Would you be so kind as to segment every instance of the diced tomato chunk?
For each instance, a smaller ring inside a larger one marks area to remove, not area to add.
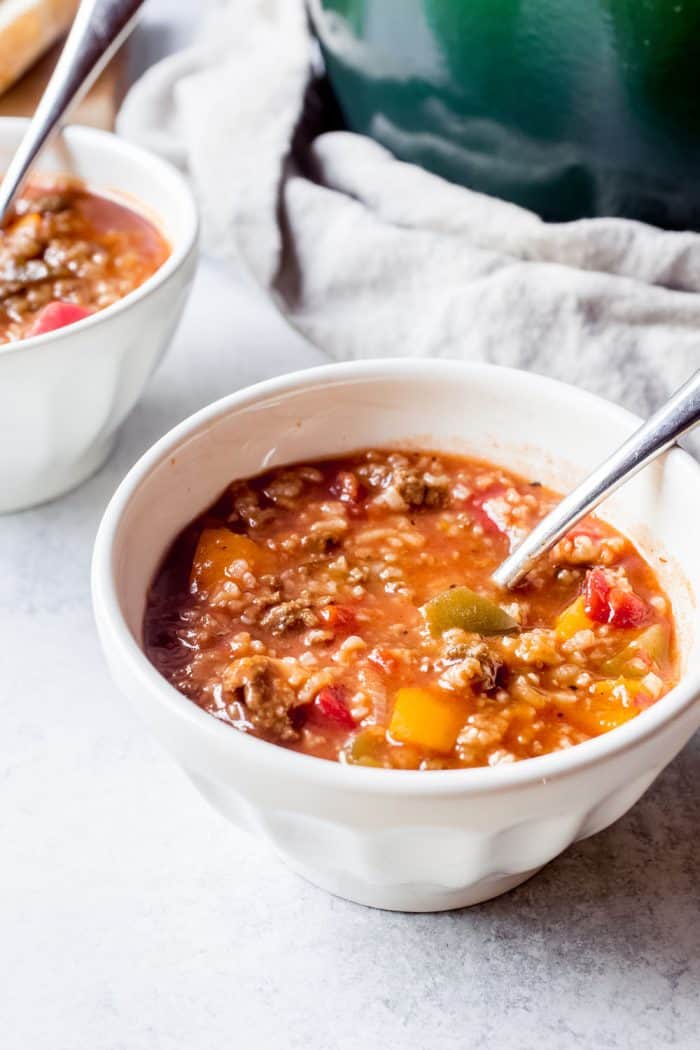
[[[396,671],[398,664],[396,658],[389,650],[377,647],[370,651],[368,655],[368,659],[377,666],[381,668],[386,674],[391,674]]]
[[[604,531],[600,524],[594,518],[586,517],[571,529],[566,535],[566,539],[574,539],[580,536],[585,536],[594,539],[601,539],[604,535]]]
[[[611,591],[609,599],[611,612],[609,623],[620,628],[634,628],[642,626],[649,619],[649,609],[643,599],[633,592],[614,587]]]
[[[328,605],[321,609],[319,615],[323,622],[329,627],[337,632],[346,631],[344,632],[351,633],[357,629],[357,619],[354,610],[348,606],[336,605]]]
[[[366,498],[366,490],[355,473],[348,471],[340,471],[331,484],[330,489],[331,493],[338,499],[345,503],[358,505]]]
[[[319,725],[328,723],[350,729],[354,727],[356,723],[347,705],[345,689],[341,686],[328,686],[321,689],[314,699],[309,716],[310,720]]]
[[[649,608],[642,598],[632,591],[624,589],[616,584],[614,579],[604,569],[594,568],[587,574],[584,590],[584,605],[586,613],[592,620],[598,623],[611,625],[620,628],[632,628],[641,626],[649,618]]]
[[[608,601],[611,588],[611,583],[607,573],[603,570],[595,568],[587,574],[584,587],[584,606],[586,614],[597,623],[608,623],[610,611]]]
[[[506,531],[489,510],[489,501],[503,497],[507,489],[502,483],[495,483],[485,489],[470,496],[466,503],[466,507],[474,521],[482,527],[485,533],[492,535],[506,535]]]
[[[91,315],[92,311],[76,304],[59,301],[54,301],[49,303],[39,311],[28,332],[29,337],[48,333],[81,320]]]

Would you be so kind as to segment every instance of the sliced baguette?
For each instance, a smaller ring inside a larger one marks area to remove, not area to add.
[[[69,27],[78,5],[78,0],[0,0],[0,93],[17,80]]]

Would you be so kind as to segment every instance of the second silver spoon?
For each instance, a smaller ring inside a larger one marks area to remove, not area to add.
[[[133,29],[144,0],[82,0],[70,32],[56,66],[22,140],[8,167],[0,187],[0,226],[37,156],[69,108],[81,98]]]

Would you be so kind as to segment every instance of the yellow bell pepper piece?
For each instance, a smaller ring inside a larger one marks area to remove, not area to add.
[[[594,624],[585,611],[584,602],[583,597],[579,597],[560,614],[555,623],[555,629],[557,634],[561,637],[568,640],[580,631],[593,628]]]
[[[390,735],[396,740],[441,753],[449,753],[455,745],[459,732],[465,723],[467,713],[463,702],[438,696],[423,688],[408,687],[399,689],[396,694],[394,708],[389,728]]]
[[[209,528],[202,531],[195,551],[190,578],[191,588],[196,591],[212,591],[226,580],[228,567],[236,560],[245,560],[253,572],[265,570],[269,564],[269,553],[249,538],[235,533],[225,528]]]

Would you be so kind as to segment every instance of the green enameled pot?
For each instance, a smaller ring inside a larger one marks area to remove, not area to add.
[[[634,217],[668,228],[700,228],[700,0],[309,0],[312,20],[321,43],[330,79],[348,127],[383,142],[398,157],[418,164],[457,183],[520,203],[552,221],[606,215]]]

